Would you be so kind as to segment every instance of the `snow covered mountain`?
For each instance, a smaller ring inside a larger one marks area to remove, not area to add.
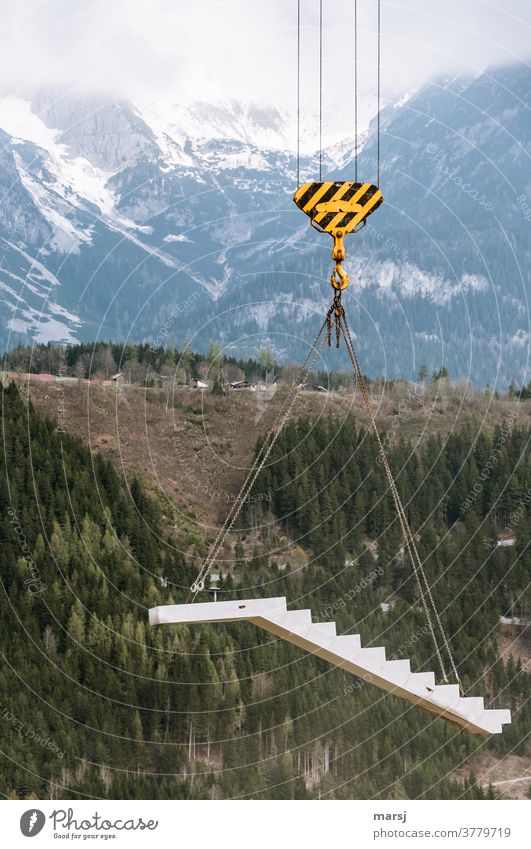
[[[298,357],[328,302],[331,240],[312,231],[291,200],[296,180],[293,118],[274,108],[231,102],[162,106],[77,98],[51,91],[0,98],[0,341],[5,348],[23,340],[149,339],[159,344],[190,342],[194,348],[205,347],[211,338],[220,338],[230,351],[249,355],[267,343],[282,357]],[[381,180],[385,203],[360,235],[348,239],[352,283],[347,300],[366,373],[413,377],[422,362],[436,369],[444,361],[453,375],[498,385],[524,378],[529,344],[527,304],[531,191],[528,178],[531,71],[519,66],[494,70],[475,79],[436,80],[383,111]],[[353,142],[347,139],[327,149],[323,171],[337,178],[353,178]],[[374,126],[361,134],[360,178],[376,181]],[[301,162],[301,181],[316,177],[316,157],[305,153]],[[341,354],[330,353],[326,363],[337,366]],[[368,102],[365,112],[368,120],[375,107]]]

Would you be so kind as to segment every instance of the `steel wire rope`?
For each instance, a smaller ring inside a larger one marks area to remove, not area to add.
[[[320,0],[319,5],[319,181],[322,182],[322,109],[323,99],[322,95],[323,69],[323,7],[322,0]]]
[[[357,182],[358,176],[358,57],[357,34],[357,0],[354,0],[354,123],[355,145],[355,160],[354,164],[355,170],[355,182]]]

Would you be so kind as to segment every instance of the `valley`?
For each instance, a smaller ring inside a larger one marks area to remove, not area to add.
[[[500,625],[500,616],[528,619],[528,515],[518,507],[529,486],[529,403],[478,391],[443,380],[425,387],[421,398],[411,383],[370,389],[402,495],[418,525],[418,544],[454,646],[465,688],[485,694],[487,705],[512,708],[513,722],[500,737],[480,738],[462,733],[294,648],[241,623],[151,631],[147,626],[147,607],[182,601],[283,393],[282,389],[257,412],[256,393],[237,391],[222,397],[198,390],[35,381],[7,387],[3,393],[4,450],[10,461],[0,485],[0,500],[14,512],[38,569],[38,593],[27,593],[28,567],[4,510],[0,524],[4,548],[4,641],[14,665],[1,672],[6,711],[52,741],[65,760],[28,746],[5,721],[0,727],[4,749],[32,769],[3,767],[3,779],[14,797],[177,798],[482,798],[526,796],[526,782],[514,781],[526,758],[528,640],[521,627]],[[433,668],[432,649],[412,580],[399,551],[399,533],[356,394],[304,392],[219,562],[223,595],[286,595],[296,607],[311,606],[318,617],[336,619],[342,632],[361,631],[365,645],[386,645],[389,658],[412,655],[412,668]],[[491,467],[479,497],[469,498],[493,450],[499,450],[499,462]],[[28,687],[38,687],[43,703],[30,720]],[[24,685],[15,686],[23,652]],[[516,510],[520,519],[505,532]],[[16,625],[6,631],[9,611]]]

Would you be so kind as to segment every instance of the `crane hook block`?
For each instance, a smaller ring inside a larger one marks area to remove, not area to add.
[[[349,233],[364,225],[367,217],[379,207],[383,200],[383,195],[378,187],[369,183],[333,181],[326,182],[311,182],[301,185],[294,194],[294,201],[298,207],[310,217],[312,226],[322,232],[329,232],[333,237],[338,229],[343,234]]]
[[[343,238],[347,233],[355,232],[365,226],[368,215],[375,211],[383,201],[383,195],[378,187],[369,183],[334,181],[311,182],[301,185],[294,194],[294,201],[298,207],[309,216],[312,226],[319,231],[329,233],[334,239],[332,257],[336,264],[331,277],[332,288],[341,291],[348,286],[349,276],[340,266],[346,255]]]

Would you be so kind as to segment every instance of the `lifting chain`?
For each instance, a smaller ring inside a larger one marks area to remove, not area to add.
[[[407,550],[412,564],[428,626],[444,681],[448,684],[448,678],[430,613],[430,607],[436,621],[438,632],[449,660],[451,669],[462,695],[463,690],[449,643],[447,638],[415,543],[389,463],[376,423],[364,379],[354,347],[350,331],[344,310],[343,308],[340,319],[341,330],[362,396],[376,440],[378,448],[386,474]]]
[[[196,579],[190,588],[191,595],[188,600],[193,603],[198,593],[204,589],[205,580],[212,568],[217,556],[222,548],[258,476],[262,470],[281,432],[291,413],[293,408],[307,378],[312,371],[327,341],[326,336],[321,342],[319,348],[315,351],[324,330],[329,324],[334,308],[333,304],[329,309],[299,371],[298,375],[291,387],[277,415],[271,428],[266,436],[251,468],[220,530]]]
[[[341,336],[344,338],[347,350],[371,425],[386,474],[404,539],[405,545],[410,558],[430,632],[444,681],[448,683],[447,673],[431,616],[434,615],[438,632],[449,660],[451,669],[462,693],[462,687],[450,647],[422,564],[378,430],[342,303],[341,296],[348,283],[348,274],[340,267],[345,254],[340,232],[339,242],[334,244],[333,259],[337,262],[331,277],[331,284],[334,291],[333,301],[284,401],[225,520],[196,579],[190,589],[192,603],[205,586],[205,581],[240,513],[244,503],[250,493],[291,413],[304,384],[326,344],[331,345],[332,331],[334,327],[336,348],[339,348]],[[326,335],[317,348],[325,327]]]
[[[344,314],[344,309],[341,300],[341,289],[335,291],[333,303],[327,314],[327,338],[328,346],[331,346],[332,328],[332,324],[335,328],[336,344],[336,348],[339,348],[341,333],[341,321]]]

